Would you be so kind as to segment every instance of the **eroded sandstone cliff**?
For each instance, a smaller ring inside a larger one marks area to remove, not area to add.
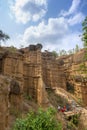
[[[72,93],[77,98],[78,102],[86,106],[87,106],[87,99],[86,101],[87,97],[87,62],[84,58],[85,56],[85,52],[86,51],[82,50],[77,53],[67,56],[63,56],[57,59],[58,60],[60,59],[64,61],[64,65],[63,66],[61,66],[65,68],[66,80],[66,89],[67,91]]]
[[[41,52],[42,47],[41,43],[36,45],[30,45],[29,47],[18,50],[12,51],[13,47],[10,51],[9,48],[0,48],[0,130],[7,130],[12,118],[11,119],[10,115],[15,112],[13,111],[16,110],[16,114],[21,112],[22,113],[24,109],[23,102],[23,98],[25,94],[28,97],[33,99],[37,104],[43,107],[45,107],[49,105],[49,101],[47,97],[47,94],[46,89],[50,89],[50,88],[54,90],[57,86],[58,87],[62,88],[71,93],[76,97],[79,102],[85,104],[83,105],[87,105],[87,100],[86,102],[87,96],[87,74],[83,71],[85,70],[81,70],[81,65],[85,63],[87,66],[87,61],[84,60],[84,50],[72,55],[69,55],[56,58],[55,57],[52,53],[47,51],[43,52]]]

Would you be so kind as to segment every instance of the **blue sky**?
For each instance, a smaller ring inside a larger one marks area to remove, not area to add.
[[[11,38],[7,43],[8,46],[15,45],[13,46],[19,47],[23,46],[25,47],[29,45],[30,44],[42,43],[44,49],[55,50],[60,50],[64,49],[67,50],[75,48],[76,44],[77,44],[82,47],[82,44],[81,37],[78,36],[81,35],[82,28],[81,24],[87,14],[87,0],[0,0],[0,29],[7,33]]]

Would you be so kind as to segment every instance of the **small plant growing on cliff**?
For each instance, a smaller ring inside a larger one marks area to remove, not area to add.
[[[75,53],[79,52],[80,50],[79,46],[80,45],[76,44],[75,49]]]
[[[41,109],[36,113],[32,112],[31,112],[27,114],[26,118],[22,119],[17,119],[17,120],[14,126],[13,130],[62,130],[62,126],[61,123],[60,123],[56,120],[55,115],[56,113],[54,109],[50,108],[46,111],[45,111]]]
[[[33,99],[31,95],[25,94],[23,95],[25,99],[30,100],[32,100]]]
[[[77,71],[81,71],[82,74],[87,74],[87,66],[84,61],[79,67],[79,70]]]
[[[17,52],[17,48],[13,46],[10,46],[8,49],[8,51],[13,53]]]
[[[56,51],[52,51],[53,56],[55,57],[59,56],[58,55]]]

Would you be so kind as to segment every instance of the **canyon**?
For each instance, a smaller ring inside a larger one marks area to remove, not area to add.
[[[25,96],[31,99],[37,104],[42,107],[45,108],[51,105],[48,97],[47,90],[50,89],[54,91],[57,88],[61,88],[70,93],[75,97],[78,103],[85,107],[87,106],[87,74],[86,72],[87,70],[82,68],[81,66],[85,64],[87,67],[87,60],[84,59],[85,52],[84,48],[78,52],[74,54],[61,56],[57,57],[51,52],[47,51],[47,50],[43,52],[41,51],[42,47],[41,43],[36,45],[31,45],[28,47],[19,49],[15,49],[10,47],[0,47],[0,130],[9,130],[9,125],[12,119],[11,116],[12,112],[14,114],[16,109],[16,114],[20,112],[21,113],[23,112],[24,108],[24,95]],[[25,109],[29,109],[27,108],[25,108]]]

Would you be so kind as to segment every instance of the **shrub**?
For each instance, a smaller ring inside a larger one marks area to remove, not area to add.
[[[39,109],[37,113],[33,112],[28,113],[26,117],[27,118],[21,119],[17,119],[15,124],[13,130],[62,130],[62,126],[60,122],[58,122],[55,116],[56,113],[54,109],[50,108],[48,108],[47,111],[45,111],[41,109]]]
[[[77,115],[72,116],[70,121],[68,122],[67,127],[69,130],[77,130],[79,124],[79,120],[80,114],[75,114]]]

